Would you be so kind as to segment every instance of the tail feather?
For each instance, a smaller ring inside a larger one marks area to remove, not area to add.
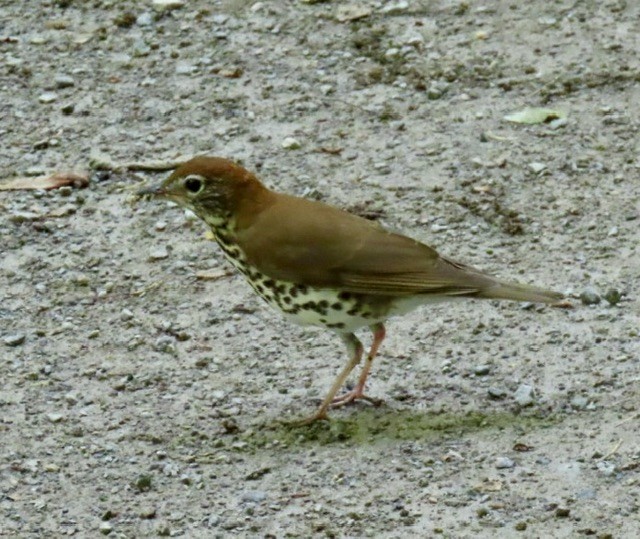
[[[478,290],[475,297],[491,299],[500,299],[527,302],[545,303],[550,304],[560,301],[565,296],[561,293],[533,286],[515,283],[496,281],[494,285]]]

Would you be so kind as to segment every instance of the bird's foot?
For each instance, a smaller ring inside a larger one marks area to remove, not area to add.
[[[357,400],[363,400],[368,402],[375,406],[379,406],[384,403],[384,400],[370,397],[364,393],[363,388],[357,387],[337,397],[332,400],[331,406],[335,408],[343,406],[356,401]]]

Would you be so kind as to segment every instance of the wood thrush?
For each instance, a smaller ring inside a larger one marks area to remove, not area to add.
[[[297,324],[323,326],[338,333],[348,348],[349,360],[336,379],[318,410],[300,424],[327,418],[328,408],[360,399],[372,400],[364,394],[365,383],[373,361],[385,335],[384,321],[389,317],[405,313],[423,304],[455,298],[479,298],[552,303],[562,298],[562,294],[530,286],[502,281],[473,268],[440,256],[435,250],[411,238],[386,231],[378,224],[322,203],[275,192],[264,186],[254,175],[241,166],[223,158],[200,156],[180,165],[160,186],[140,190],[139,195],[154,195],[174,201],[198,215],[210,228],[225,255],[263,299]],[[355,366],[361,361],[364,350],[354,331],[367,325],[373,333],[373,341],[355,388],[336,398],[338,392]]]

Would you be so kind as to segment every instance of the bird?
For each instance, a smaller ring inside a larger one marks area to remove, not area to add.
[[[323,203],[274,191],[263,184],[256,175],[237,163],[225,158],[202,155],[180,164],[160,185],[145,187],[137,192],[140,197],[167,199],[195,213],[208,227],[228,261],[241,273],[259,296],[290,320],[298,324],[318,326],[336,332],[347,347],[348,359],[315,413],[293,424],[304,425],[327,419],[331,408],[362,400],[379,403],[365,393],[365,385],[374,360],[386,334],[385,324],[388,318],[406,313],[422,305],[461,298],[495,299],[552,304],[561,301],[563,294],[542,288],[501,280],[484,272],[441,255],[432,248],[410,237],[386,230],[378,223]],[[365,356],[363,344],[353,332],[368,326],[374,337],[369,351]],[[339,395],[340,390],[364,356],[364,363],[355,387]]]

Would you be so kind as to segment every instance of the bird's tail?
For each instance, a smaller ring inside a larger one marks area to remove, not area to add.
[[[531,302],[552,304],[561,300],[565,296],[561,293],[533,286],[516,283],[505,282],[496,280],[494,285],[484,287],[476,293],[474,297],[490,299],[501,299],[526,302]]]

